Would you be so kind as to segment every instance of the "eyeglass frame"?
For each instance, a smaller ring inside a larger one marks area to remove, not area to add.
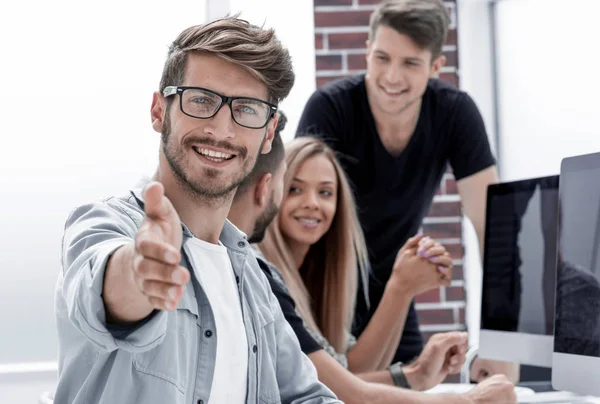
[[[209,119],[214,117],[226,103],[229,107],[232,119],[237,125],[251,129],[260,129],[266,127],[277,111],[278,109],[277,105],[268,102],[264,100],[252,97],[236,96],[231,97],[220,94],[212,90],[200,87],[190,86],[167,86],[163,91],[163,97],[167,98],[175,94],[179,95],[180,105],[180,109],[182,113],[193,118],[200,119]],[[233,113],[232,102],[238,99],[244,99],[256,101],[264,103],[271,109],[268,117],[263,125],[259,127],[252,127],[240,124],[235,118]],[[213,114],[207,117],[200,117],[192,115],[184,111],[182,93],[188,89],[206,91],[219,97],[220,97],[221,101],[220,105],[218,106]]]

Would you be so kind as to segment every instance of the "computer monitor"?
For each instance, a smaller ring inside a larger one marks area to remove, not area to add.
[[[542,367],[550,367],[552,362],[553,336],[554,283],[555,275],[559,175],[489,185],[487,196],[486,221],[483,262],[481,321],[479,348],[479,357]]]
[[[563,158],[560,174],[557,271],[556,286],[554,349],[552,367],[552,384],[555,389],[570,391],[577,394],[600,396],[600,264],[599,259],[600,237],[600,153]]]

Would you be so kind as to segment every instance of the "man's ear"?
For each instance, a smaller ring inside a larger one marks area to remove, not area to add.
[[[269,199],[269,185],[272,179],[272,173],[265,173],[257,182],[255,187],[254,196],[254,202],[259,208],[264,209],[268,203]]]
[[[445,63],[446,63],[446,58],[443,54],[433,61],[431,70],[430,77],[431,78],[437,77]]]
[[[371,43],[369,39],[368,38],[365,42],[366,46],[366,51],[364,56],[366,61],[368,63],[370,55],[371,49]]]
[[[270,152],[271,150],[272,143],[279,118],[279,114],[275,114],[274,116],[267,125],[265,143],[264,141],[263,147],[261,151],[262,154],[266,154]]]
[[[151,110],[151,114],[152,126],[155,131],[159,133],[163,133],[162,132],[166,110],[166,101],[162,95],[158,92],[154,92],[152,101]]]

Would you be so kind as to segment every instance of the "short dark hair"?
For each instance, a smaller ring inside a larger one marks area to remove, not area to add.
[[[223,18],[201,25],[192,26],[184,30],[170,46],[166,62],[164,66],[159,88],[161,92],[168,86],[179,85],[183,82],[188,54],[194,52],[213,54],[242,67],[258,80],[266,85],[270,102],[277,104],[288,95],[294,83],[295,77],[292,66],[291,56],[288,51],[277,38],[273,29],[266,29],[251,24],[235,15]]]
[[[267,173],[274,174],[281,164],[284,158],[285,153],[281,132],[285,127],[287,122],[287,118],[283,112],[280,110],[278,111],[279,117],[271,147],[271,152],[264,154],[259,154],[254,167],[250,174],[248,175],[238,187],[236,193],[236,197],[242,195],[261,178]]]
[[[421,48],[429,50],[432,54],[432,61],[442,54],[442,49],[446,39],[450,18],[447,10],[442,0],[384,0],[371,15],[370,20],[369,40],[374,40],[377,30],[382,25],[390,27],[399,33],[407,36]]]

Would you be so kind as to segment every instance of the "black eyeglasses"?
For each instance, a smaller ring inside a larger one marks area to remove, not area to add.
[[[168,86],[162,91],[165,98],[173,95],[178,94],[180,99],[180,108],[183,113],[194,118],[205,119],[209,119],[216,115],[223,105],[227,104],[230,108],[232,119],[239,125],[247,128],[256,129],[265,127],[269,121],[277,111],[277,106],[259,99],[247,97],[228,97],[207,89],[198,87],[180,86]]]

